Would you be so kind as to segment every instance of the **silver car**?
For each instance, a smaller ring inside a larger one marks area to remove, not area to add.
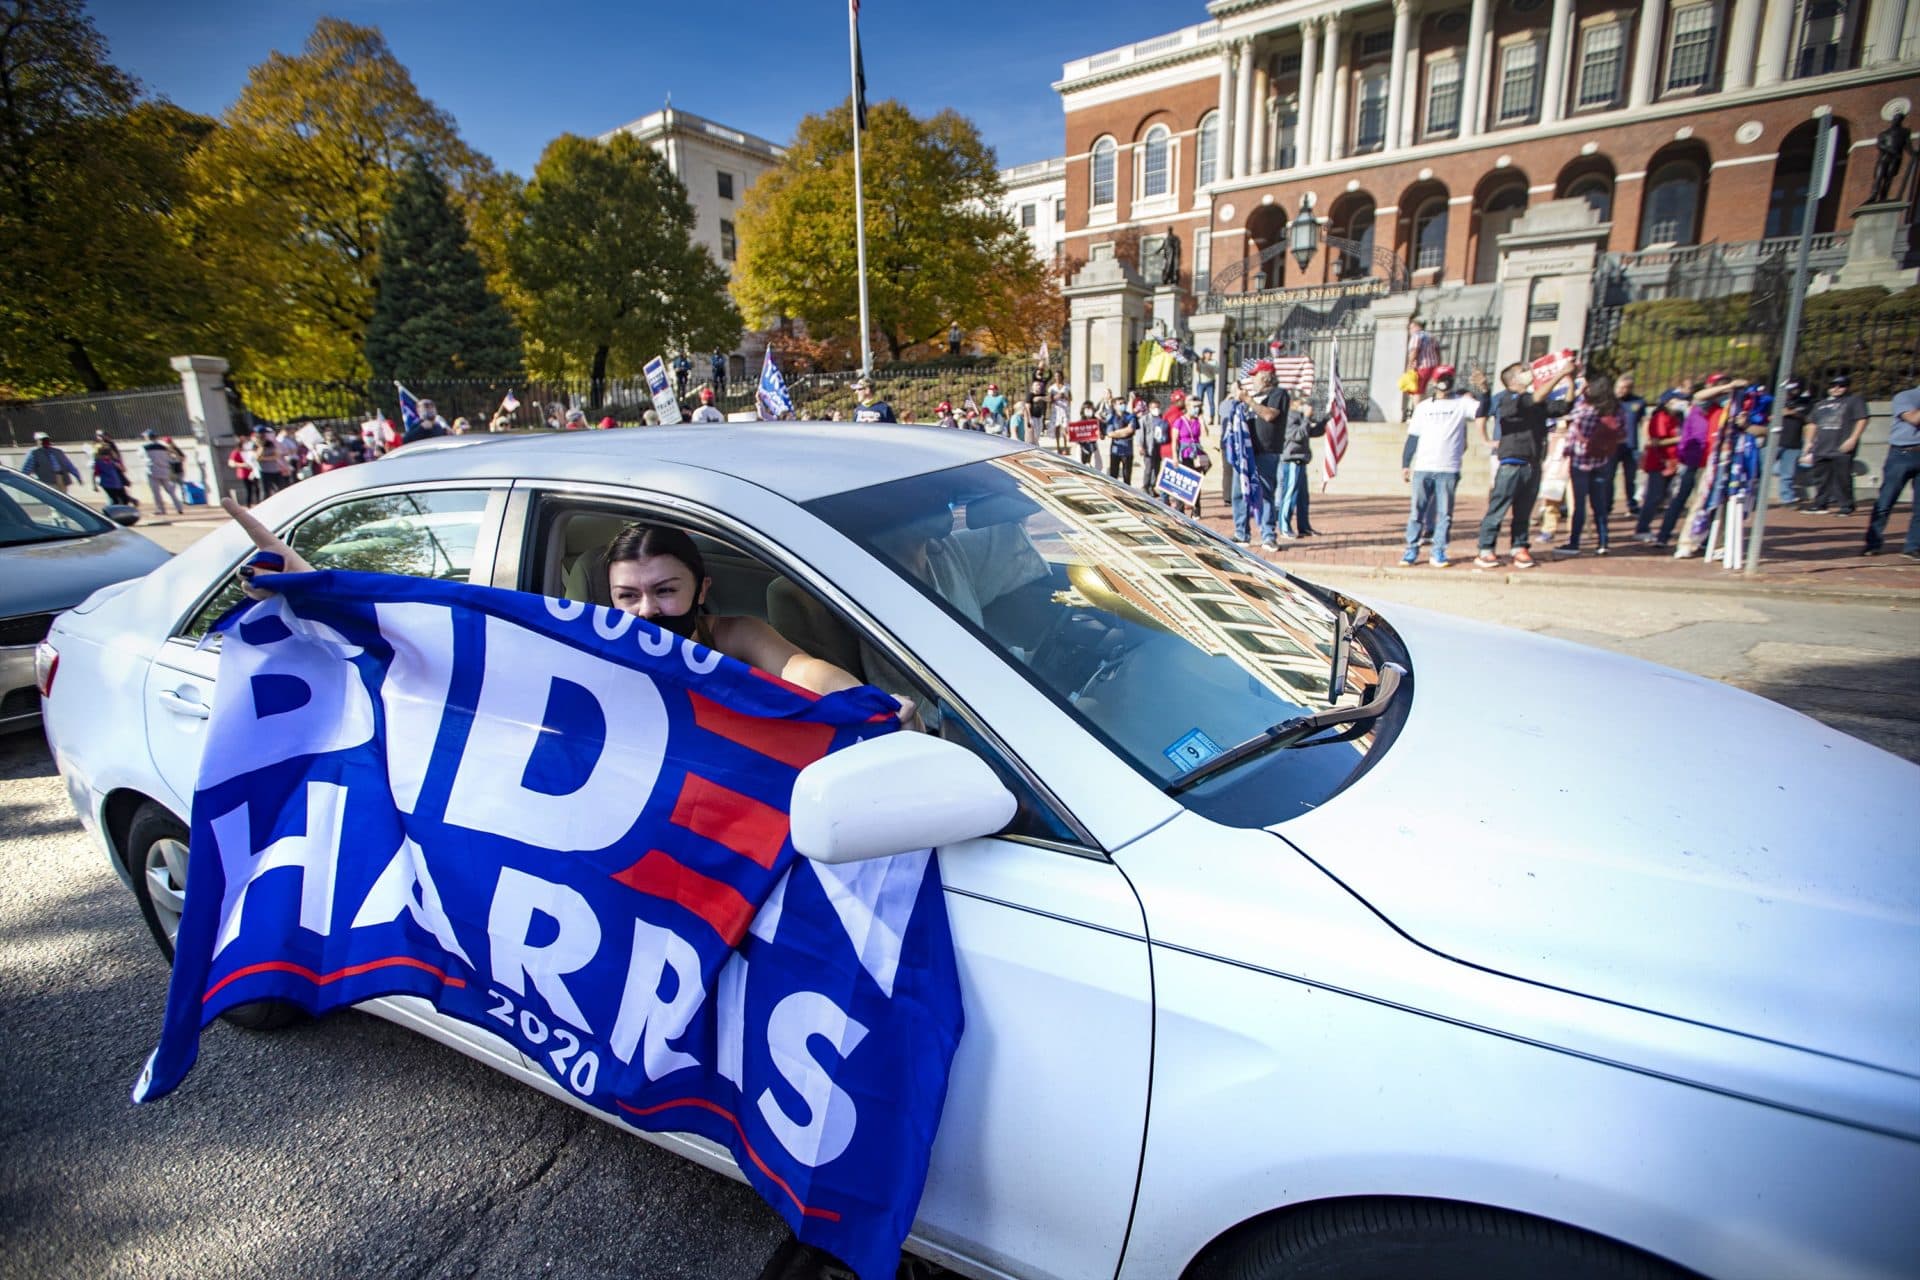
[[[122,527],[53,488],[10,469],[0,468],[0,733],[30,728],[39,724],[40,706],[34,667],[34,648],[46,635],[56,614],[80,604],[101,587],[137,578],[168,559],[170,554],[147,538]]]

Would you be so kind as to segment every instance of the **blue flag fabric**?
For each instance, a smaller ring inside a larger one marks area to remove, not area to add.
[[[794,412],[787,386],[774,360],[771,346],[765,350],[763,365],[756,393],[756,402],[759,419],[768,421],[779,420],[790,415]]]
[[[324,572],[276,576],[276,596],[228,616],[191,829],[188,889],[161,1038],[133,1095],[144,1102],[176,1088],[196,1059],[201,1029],[227,1008],[264,999],[290,1001],[316,1013],[384,995],[410,994],[507,1041],[581,1101],[635,1128],[696,1133],[729,1148],[747,1179],[805,1241],[840,1256],[866,1280],[891,1276],[920,1198],[963,1016],[938,867],[929,851],[834,867],[795,856],[787,816],[796,775],[814,758],[897,728],[893,699],[869,687],[818,697],[620,611],[505,590],[380,574]]]
[[[396,379],[395,384],[402,421],[403,432],[418,426],[421,420],[417,398]]]
[[[1238,400],[1229,400],[1222,411],[1221,444],[1223,459],[1234,471],[1245,499],[1251,529],[1263,527],[1265,505],[1271,498],[1254,464],[1248,405]]]

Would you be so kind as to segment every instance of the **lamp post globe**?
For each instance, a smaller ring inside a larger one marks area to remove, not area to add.
[[[1288,229],[1291,252],[1303,273],[1317,250],[1319,242],[1319,224],[1311,211],[1308,197],[1303,195],[1298,213]]]

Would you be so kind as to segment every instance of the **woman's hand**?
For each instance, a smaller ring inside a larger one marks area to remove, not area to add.
[[[245,530],[256,548],[256,554],[278,555],[282,566],[278,569],[263,564],[245,563],[238,570],[243,592],[249,597],[257,600],[269,598],[272,593],[265,581],[278,572],[309,572],[313,567],[273,533],[249,510],[228,495],[222,499],[222,506],[231,518]]]

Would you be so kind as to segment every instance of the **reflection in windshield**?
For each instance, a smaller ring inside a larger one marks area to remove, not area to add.
[[[870,549],[999,652],[1015,670],[1114,748],[1130,765],[1163,786],[1281,721],[1340,702],[1360,702],[1377,679],[1371,653],[1356,644],[1338,700],[1328,697],[1335,637],[1333,609],[1261,561],[1238,551],[1143,495],[1048,453],[1029,451],[818,500],[810,509]],[[1249,795],[1277,821],[1337,789],[1372,746],[1370,734],[1348,742],[1312,746],[1200,784],[1181,798],[1204,808],[1232,787],[1245,789],[1234,810],[1244,818]],[[1290,810],[1283,778],[1297,799]]]

